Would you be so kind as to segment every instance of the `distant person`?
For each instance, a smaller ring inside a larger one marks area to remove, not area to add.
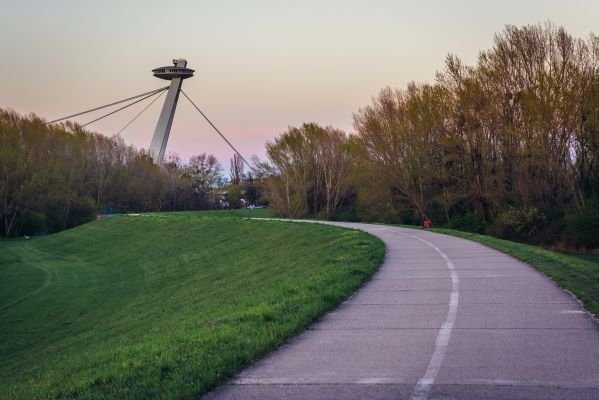
[[[432,224],[431,222],[428,218],[425,218],[423,222],[423,228],[428,229],[429,227],[430,229]]]

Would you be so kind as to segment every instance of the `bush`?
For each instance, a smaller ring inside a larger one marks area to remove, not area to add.
[[[412,210],[404,210],[399,212],[399,219],[401,224],[408,225],[412,225],[421,226],[423,220],[421,216],[414,214],[416,213]]]
[[[355,222],[360,222],[361,220],[356,210],[351,208],[345,208],[334,211],[328,220],[334,221]]]
[[[565,216],[566,228],[564,238],[567,243],[576,247],[576,248],[599,249],[599,201],[595,200],[593,201],[587,201],[584,207],[578,211],[570,213]]]
[[[44,212],[38,211],[29,211],[23,215],[22,220],[22,225],[19,229],[19,232],[25,235],[33,236],[34,235],[43,234],[47,233],[47,216]]]
[[[478,233],[483,233],[485,226],[485,222],[473,213],[471,212],[465,214],[452,217],[448,225],[449,228],[464,231]]]
[[[433,200],[428,203],[426,210],[427,217],[433,222],[433,226],[439,226],[447,221],[446,210],[443,204],[437,200]],[[423,226],[422,225],[424,218],[418,215],[416,224]]]
[[[499,214],[495,222],[494,229],[496,235],[502,238],[511,240],[524,241],[532,243],[544,242],[544,229],[547,223],[546,217],[537,207],[526,207],[518,208],[510,207]]]
[[[227,188],[228,192],[228,197],[229,205],[231,209],[238,209],[242,207],[242,201],[241,203],[242,196],[241,189],[239,185],[235,184],[232,184]]]

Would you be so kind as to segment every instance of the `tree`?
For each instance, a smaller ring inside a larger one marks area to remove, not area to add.
[[[192,186],[200,202],[202,208],[210,208],[214,206],[215,200],[213,195],[213,191],[222,180],[222,168],[215,157],[212,155],[206,155],[206,153],[202,153],[191,157],[187,167],[187,174],[191,180]]]
[[[361,169],[357,185],[359,200],[368,202],[371,196],[382,202],[381,214],[394,219],[398,219],[403,210],[410,209],[422,217],[429,217],[428,203],[434,188],[433,175],[439,154],[438,144],[442,137],[445,121],[444,115],[446,94],[442,88],[436,86],[411,84],[406,91],[393,90],[389,88],[383,89],[370,105],[362,109],[354,115],[354,126],[357,132],[354,142],[353,150]]]
[[[562,28],[547,24],[520,27],[508,26],[496,36],[493,48],[480,53],[476,66],[466,66],[455,56],[447,56],[445,70],[437,74],[435,85],[410,85],[404,90],[383,89],[371,103],[354,115],[355,136],[351,138],[352,176],[357,196],[357,207],[363,218],[408,222],[425,215],[437,222],[485,226],[505,224],[513,211],[535,210],[534,224],[547,224],[541,229],[531,226],[531,232],[558,231],[547,235],[554,240],[564,228],[564,216],[572,207],[581,211],[588,200],[598,193],[597,167],[599,135],[598,93],[599,39],[592,34],[588,41],[573,38]],[[579,215],[569,221],[580,221]],[[502,231],[500,225],[493,230]]]
[[[34,115],[24,117],[12,112],[0,110],[0,235],[7,237],[38,232],[54,232],[89,221],[95,217],[96,210],[104,208],[116,208],[123,212],[196,209],[210,207],[211,203],[205,194],[221,180],[220,167],[213,156],[197,155],[188,166],[173,154],[162,167],[155,164],[145,151],[140,151],[124,143],[121,138],[110,138],[87,131],[72,123],[49,125]]]
[[[239,185],[242,183],[244,172],[244,162],[242,158],[236,153],[234,153],[230,161],[230,177],[231,183],[235,185]]]
[[[350,166],[350,159],[345,147],[347,139],[343,132],[330,127],[322,128],[315,123],[305,124],[298,128],[291,128],[266,145],[268,159],[270,166],[266,168],[270,173],[269,185],[272,193],[271,205],[279,215],[290,217],[298,217],[310,215],[328,217],[335,211],[346,194],[349,184],[347,176]]]

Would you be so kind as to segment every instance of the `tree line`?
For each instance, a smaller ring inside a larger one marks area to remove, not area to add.
[[[6,237],[56,232],[94,219],[97,213],[195,210],[217,208],[221,204],[214,190],[226,186],[223,170],[215,157],[204,153],[191,157],[188,162],[183,162],[177,155],[171,154],[161,166],[154,163],[148,153],[126,145],[121,137],[108,137],[81,129],[76,125],[70,123],[50,125],[35,115],[22,116],[10,111],[0,109],[0,236]]]
[[[289,129],[266,145],[266,161],[254,157],[252,171],[244,172],[244,161],[236,154],[231,160],[230,181],[226,183],[221,166],[212,155],[200,154],[185,162],[173,154],[159,167],[146,152],[126,145],[120,137],[111,138],[82,129],[73,123],[49,125],[35,115],[24,116],[0,109],[0,235],[6,237],[65,229],[93,219],[100,209],[114,209],[125,212],[194,210],[268,203],[277,215],[287,217],[308,217],[415,224],[429,218],[434,224],[529,242],[583,248],[599,248],[599,37],[592,34],[586,39],[574,38],[562,28],[549,24],[507,28],[495,36],[493,48],[481,52],[474,66],[465,65],[456,55],[448,55],[433,84],[410,83],[405,89],[384,88],[369,103],[354,114],[354,132],[349,135],[340,130],[311,123]]]
[[[475,66],[467,66],[455,55],[448,55],[433,84],[410,84],[404,89],[385,88],[367,105],[354,114],[354,133],[348,135],[336,129],[309,124],[291,128],[266,145],[268,161],[256,164],[257,169],[269,182],[271,206],[280,216],[334,218],[416,224],[428,217],[435,225],[488,233],[507,238],[537,243],[593,248],[599,247],[599,37],[592,34],[585,40],[572,37],[562,28],[547,24],[520,27],[509,26],[495,36],[493,48],[480,53]]]

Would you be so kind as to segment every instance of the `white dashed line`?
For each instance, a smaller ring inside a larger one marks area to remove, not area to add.
[[[452,262],[446,254],[433,244],[421,238],[414,236],[401,234],[418,240],[423,242],[435,250],[445,260],[451,276],[452,284],[452,291],[450,295],[449,310],[445,321],[439,331],[436,341],[435,350],[424,375],[417,383],[410,399],[413,400],[426,400],[429,392],[436,379],[444,357],[451,335],[456,318],[459,300],[459,280],[458,275]]]

